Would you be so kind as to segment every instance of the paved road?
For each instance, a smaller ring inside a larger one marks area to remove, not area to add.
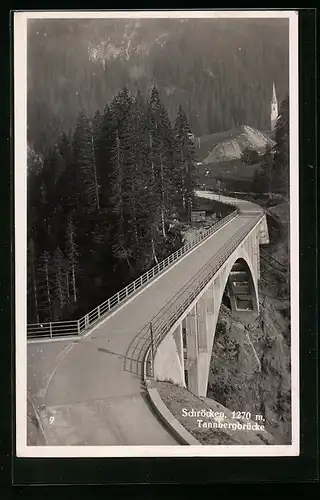
[[[195,191],[195,194],[200,197],[212,199],[228,204],[231,204],[238,207],[242,214],[249,213],[263,213],[263,209],[262,207],[251,202],[245,200],[237,199],[230,197],[214,193],[210,191]]]
[[[192,277],[196,276],[205,263],[217,252],[226,246],[235,233],[255,218],[259,210],[256,205],[233,200],[244,212],[231,221],[143,289],[113,315],[103,322],[86,337],[76,342],[58,342],[28,343],[28,394],[33,394],[35,405],[40,408],[39,413],[46,439],[47,445],[171,445],[178,444],[150,409],[141,378],[142,361],[144,352],[143,343],[149,339],[141,339],[138,333]]]

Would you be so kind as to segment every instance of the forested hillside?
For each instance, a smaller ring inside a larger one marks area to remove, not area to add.
[[[40,153],[47,152],[62,131],[67,132],[74,127],[80,110],[90,117],[98,108],[102,114],[106,102],[110,102],[115,94],[125,86],[135,94],[139,87],[143,95],[149,94],[153,85],[157,85],[161,99],[168,112],[169,119],[174,120],[180,103],[182,103],[192,129],[197,136],[223,131],[242,125],[247,125],[263,130],[270,130],[270,104],[273,80],[275,82],[278,99],[283,101],[288,91],[288,21],[279,19],[198,19],[180,20],[157,19],[139,20],[131,19],[114,20],[29,20],[28,31],[28,141],[35,151]]]
[[[99,110],[92,116],[79,114],[74,130],[68,134],[63,133],[55,145],[45,155],[43,163],[39,156],[30,153],[28,161],[28,323],[77,318],[100,303],[181,246],[182,242],[181,234],[173,219],[178,216],[187,215],[192,205],[195,182],[195,154],[187,117],[180,106],[173,127],[161,102],[157,88],[154,87],[146,103],[140,93],[133,95],[126,89],[118,93],[100,114]]]

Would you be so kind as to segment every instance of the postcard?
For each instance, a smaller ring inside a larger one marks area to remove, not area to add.
[[[299,456],[299,285],[298,112],[298,13],[290,10],[172,11],[136,11],[38,11],[14,12],[14,118],[15,236],[16,452],[18,457],[224,457]]]

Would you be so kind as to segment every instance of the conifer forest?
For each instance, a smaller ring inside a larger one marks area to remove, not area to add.
[[[275,81],[279,103],[285,99],[289,89],[288,58],[289,31],[287,19],[130,19],[74,19],[64,20],[46,19],[28,20],[28,142],[35,151],[42,154],[49,149],[61,133],[73,129],[80,110],[90,117],[98,109],[102,112],[106,103],[111,101],[118,91],[126,86],[134,95],[139,90],[143,96],[149,95],[152,87],[156,85],[171,122],[175,121],[178,105],[182,104],[194,135],[199,136],[220,132],[245,124],[264,130],[269,130],[272,85]]]
[[[287,68],[288,38],[284,20],[182,20],[39,20],[28,21],[28,160],[27,255],[28,323],[78,319],[180,247],[183,239],[178,221],[187,219],[194,204],[193,192],[197,182],[196,155],[193,137],[227,130],[245,123],[263,130],[269,127],[272,81],[276,79],[279,100],[283,102],[276,132],[276,146],[273,152],[267,151],[253,181],[255,192],[278,189],[287,190],[288,164],[288,79]]]
[[[195,181],[195,152],[187,118],[181,106],[172,126],[155,86],[147,100],[139,93],[132,95],[125,89],[117,94],[101,114],[98,110],[92,118],[80,113],[74,130],[68,134],[63,133],[57,143],[44,158],[42,163],[36,154],[29,154],[28,181],[28,322],[41,322],[77,318],[126,285],[181,246],[182,240],[180,232],[174,224],[174,217],[187,215],[192,206]]]
[[[25,422],[26,431],[19,429],[21,457],[29,457],[27,447],[40,446],[38,455],[32,447],[31,456],[51,456],[51,447],[75,457],[105,446],[104,456],[112,456],[114,446],[126,456],[130,447],[162,448],[161,455],[170,457],[171,448],[182,443],[227,448],[263,449],[276,444],[297,450],[293,415],[297,408],[293,374],[294,346],[298,334],[292,294],[298,256],[293,250],[298,233],[294,219],[299,170],[295,155],[290,159],[298,126],[295,114],[298,97],[293,87],[297,42],[291,43],[299,20],[295,13],[242,12],[176,12],[117,11],[26,13],[15,49],[15,117],[24,117],[26,100],[27,117],[18,134],[15,126],[16,235],[23,233],[17,270],[23,284],[16,295],[16,308],[23,320],[27,303],[26,326],[16,340],[26,339],[26,380],[19,376],[19,385],[26,393],[17,421]],[[202,420],[184,414],[184,408],[191,408]],[[17,350],[18,365],[24,347]],[[20,58],[23,78],[18,79]]]

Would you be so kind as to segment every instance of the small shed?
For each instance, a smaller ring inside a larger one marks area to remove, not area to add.
[[[192,211],[191,214],[191,222],[204,222],[206,218],[206,211],[202,210],[203,211]]]

